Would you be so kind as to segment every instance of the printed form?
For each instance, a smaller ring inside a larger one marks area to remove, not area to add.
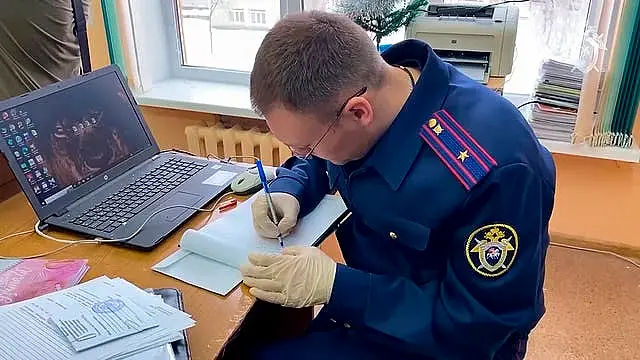
[[[76,351],[84,350],[116,339],[134,334],[158,325],[144,310],[127,298],[116,298],[94,303],[89,309],[81,310],[68,310],[59,315],[52,315],[51,319],[58,329],[67,339]]]
[[[49,359],[53,360],[74,359],[118,359],[165,345],[170,342],[181,338],[180,331],[196,324],[188,315],[166,304],[160,299],[145,292],[124,280],[101,277],[77,286],[33,299],[0,307],[0,356],[2,360],[22,359],[27,360]]]

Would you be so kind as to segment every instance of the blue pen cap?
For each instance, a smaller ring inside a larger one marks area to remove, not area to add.
[[[266,191],[268,191],[268,184],[266,176],[261,160],[256,160],[256,165],[260,179],[265,190]]]

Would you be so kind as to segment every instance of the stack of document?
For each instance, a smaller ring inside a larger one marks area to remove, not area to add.
[[[144,291],[122,279],[102,277],[67,289],[28,300],[0,307],[0,359],[16,359],[27,360],[46,359],[50,360],[77,359],[105,360],[110,359],[147,359],[171,342],[182,339],[182,331],[195,325],[195,321],[187,314],[164,303],[161,298]]]
[[[544,61],[541,71],[539,82],[536,88],[534,99],[538,103],[534,105],[531,118],[531,124],[535,133],[539,138],[560,141],[570,142],[574,132],[583,78],[583,73],[579,70],[575,69],[573,65],[553,60]]]

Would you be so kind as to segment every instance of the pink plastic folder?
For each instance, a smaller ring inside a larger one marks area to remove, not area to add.
[[[51,260],[29,259],[21,262],[7,269],[0,273],[0,306],[32,298],[76,285],[88,271],[87,259],[71,260]]]

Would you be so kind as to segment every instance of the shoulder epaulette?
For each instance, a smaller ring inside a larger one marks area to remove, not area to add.
[[[490,155],[478,143],[446,110],[440,110],[435,113],[421,126],[419,134],[422,138],[431,148],[464,187],[469,190],[483,178],[497,163],[494,158]]]

